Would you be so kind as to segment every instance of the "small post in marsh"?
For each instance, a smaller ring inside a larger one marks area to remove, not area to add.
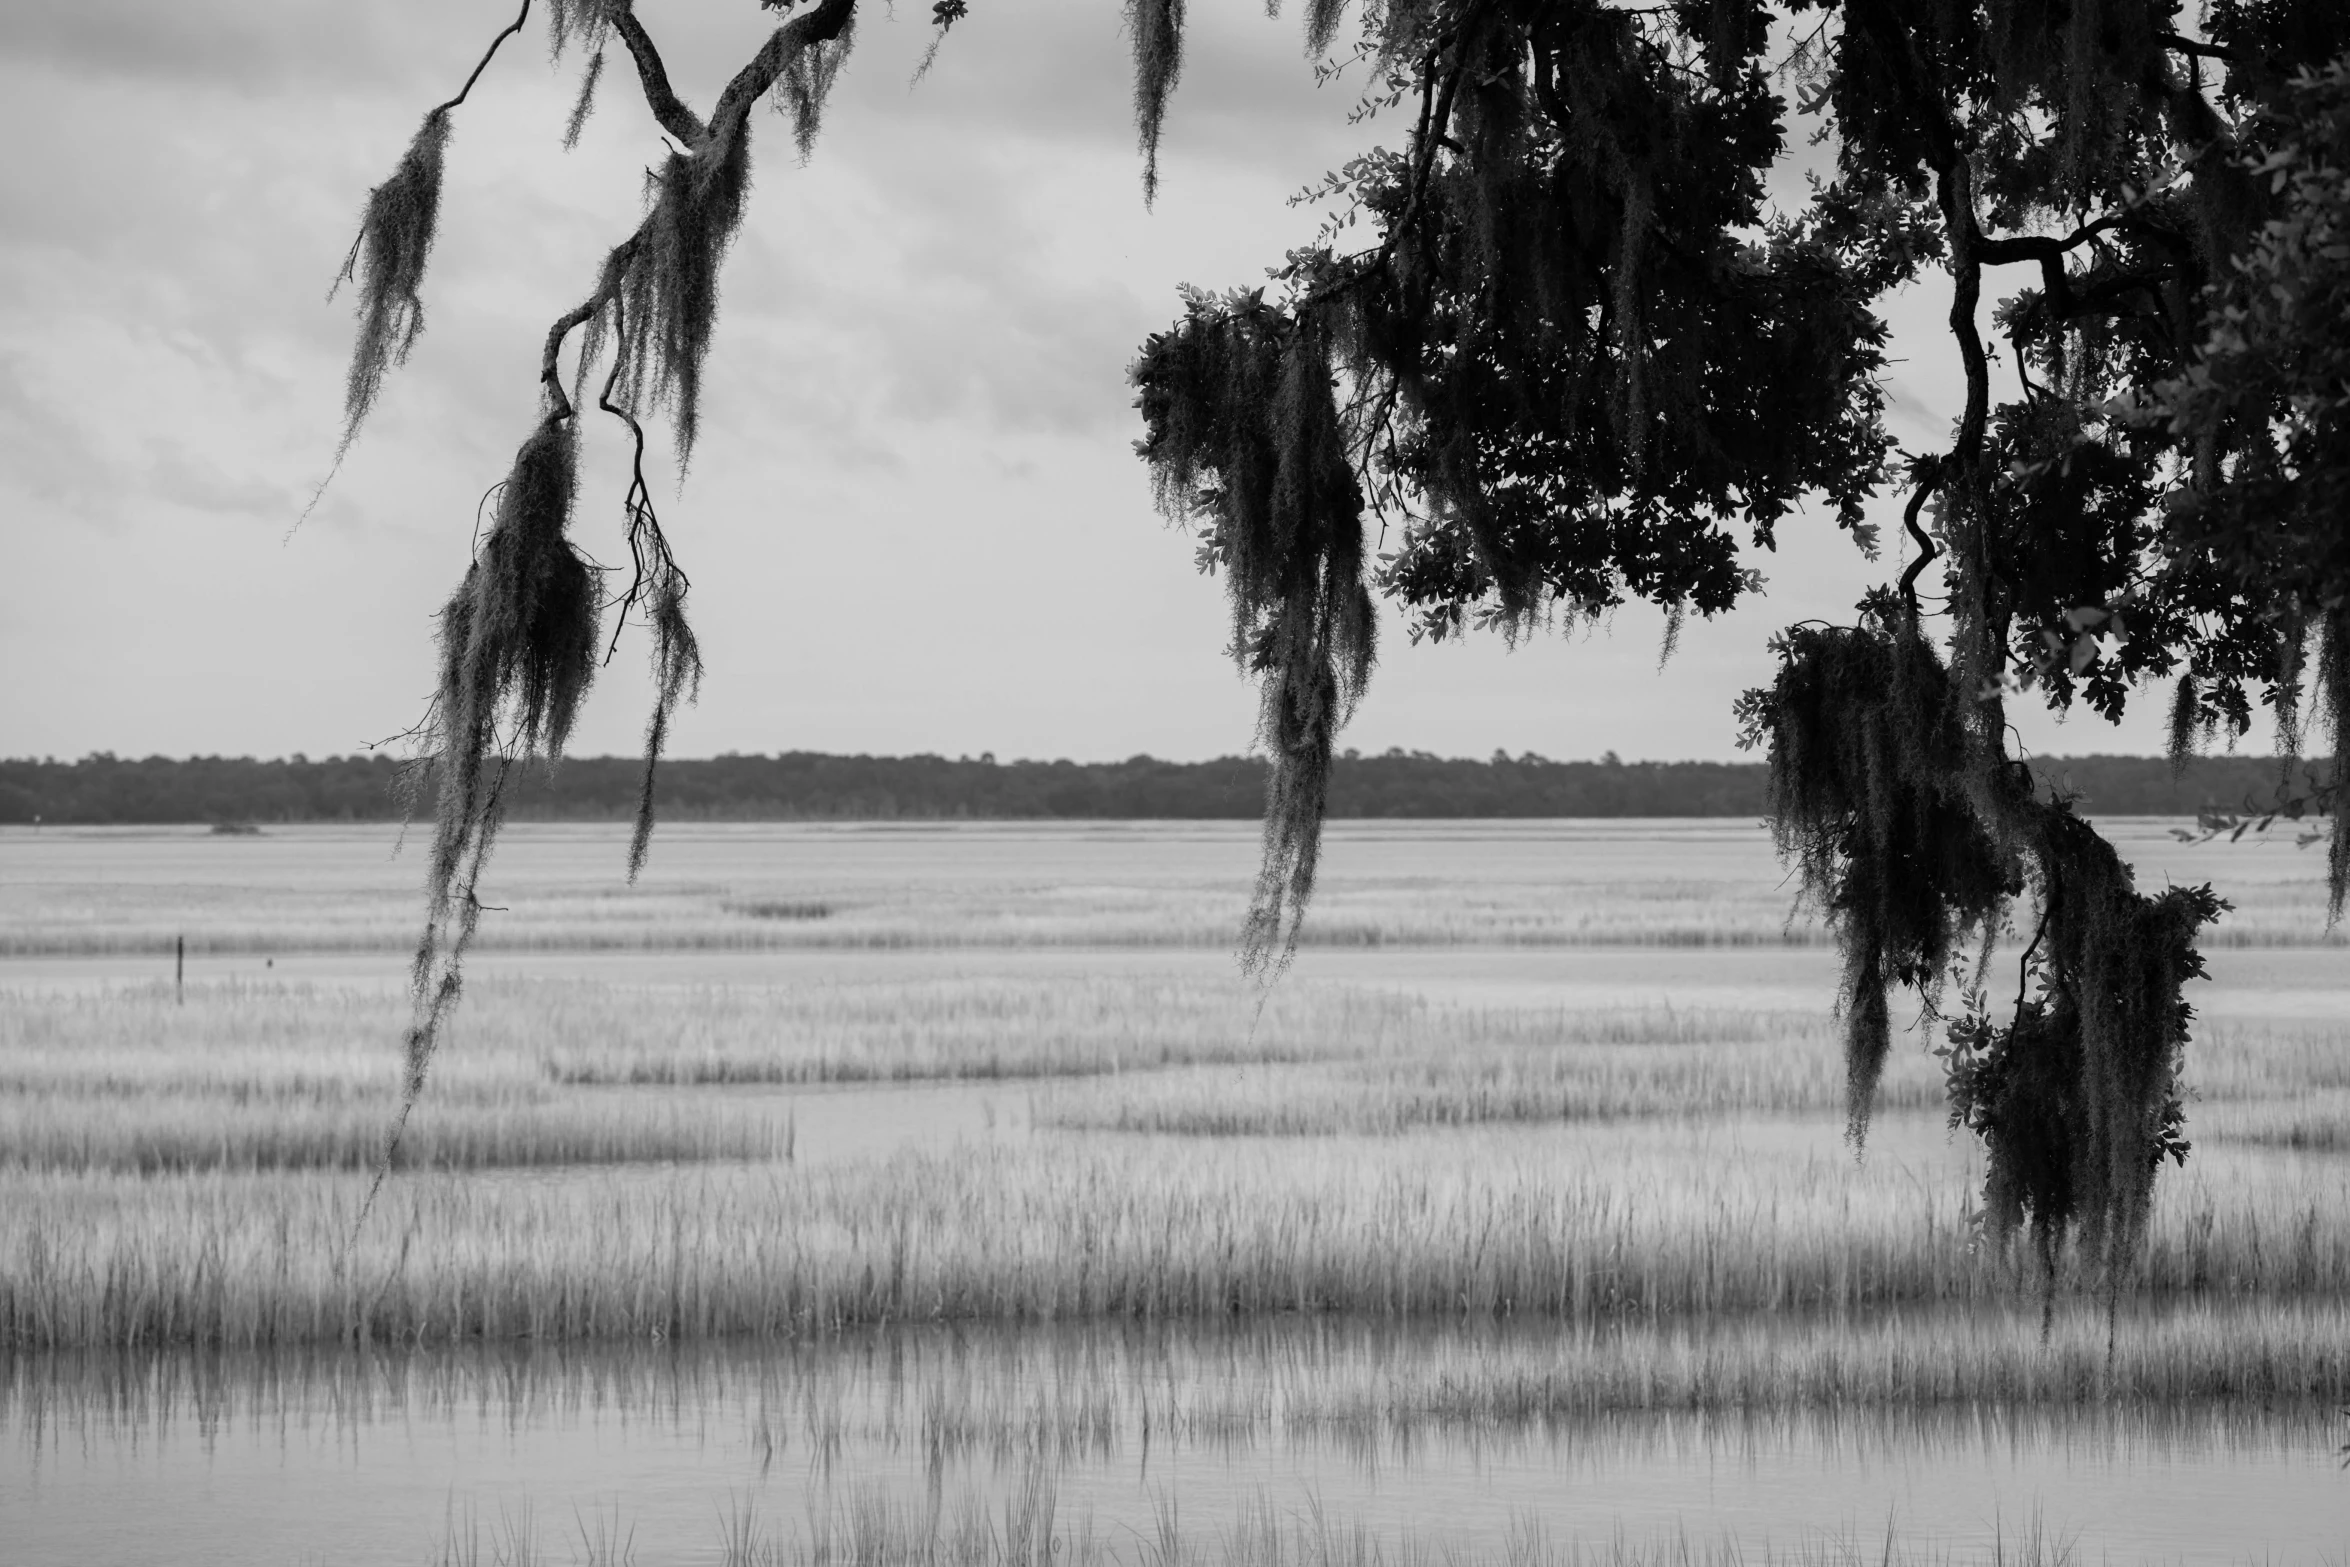
[[[184,935],[175,937],[175,1002],[184,1006],[184,966],[185,950]]]

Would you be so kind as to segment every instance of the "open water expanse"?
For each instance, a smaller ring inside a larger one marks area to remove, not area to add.
[[[1488,1399],[1475,1419],[1447,1411],[1442,1389],[1557,1354],[1702,1354],[1710,1334],[1756,1324],[1635,1314],[1601,1329],[1531,1313],[1383,1320],[1288,1313],[1219,1320],[893,1323],[773,1340],[316,1345],[261,1351],[0,1348],[0,1565],[592,1560],[623,1538],[639,1563],[750,1561],[893,1531],[904,1537],[1049,1501],[1059,1560],[1092,1543],[1125,1560],[1228,1559],[1251,1528],[1461,1561],[1525,1559],[1529,1539],[1596,1552],[1816,1559],[1987,1557],[2131,1561],[2350,1561],[2350,1426],[2334,1397],[1978,1399],[1569,1413]],[[664,828],[644,888],[622,888],[620,828],[512,828],[482,896],[498,905],[472,978],[674,1000],[979,987],[1027,996],[1113,980],[1247,997],[1228,950],[1253,866],[1254,830],[1239,824],[1099,826]],[[1766,835],[1744,824],[1347,824],[1335,826],[1309,939],[1282,985],[1493,1014],[1823,1014],[1834,1005],[1838,961],[1799,916]],[[397,992],[420,867],[374,827],[217,838],[193,832],[0,833],[0,1009],[156,996],[183,938],[190,1011],[236,997]],[[1015,1146],[1040,1159],[1170,1143],[1050,1124],[1055,1084],[1013,1077],[710,1084],[665,1090],[680,1104],[783,1106],[796,1173]],[[2187,846],[2148,822],[2117,830],[2145,878],[2214,879],[2264,939],[2214,945],[2202,1026],[2281,1030],[2350,1047],[2350,957],[2316,917],[2318,855],[2280,843]],[[2224,1143],[2194,1170],[2349,1193],[2344,1069],[2318,1067],[2288,1139]],[[1575,1119],[1331,1138],[1181,1138],[1204,1162],[1293,1141],[1306,1161],[1483,1139],[1522,1163],[1594,1135]],[[1868,1169],[1960,1204],[1976,1168],[1930,1108],[1886,1115]],[[1725,1112],[1679,1133],[1690,1147],[1796,1149],[1825,1169],[1845,1159],[1839,1114]],[[2039,1303],[2026,1292],[1891,1318],[1923,1346],[2011,1318],[2028,1340]],[[1338,1068],[1174,1061],[1115,1083],[1201,1091]],[[555,1164],[465,1174],[484,1187],[619,1179]],[[29,1171],[10,1189],[46,1201],[72,1177]],[[0,1274],[27,1265],[0,1216]],[[115,1182],[222,1180],[199,1172]]]

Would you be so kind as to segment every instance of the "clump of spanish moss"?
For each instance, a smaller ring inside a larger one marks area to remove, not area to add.
[[[600,52],[610,32],[614,11],[626,8],[630,0],[547,0],[550,55],[558,62],[574,45],[588,52]]]
[[[2182,997],[2185,981],[2205,975],[2194,937],[2226,907],[2207,887],[2169,887],[2151,898],[2136,892],[2130,871],[2110,844],[2061,803],[2036,806],[2030,839],[2043,910],[2045,964],[2053,985],[2078,1014],[2080,1083],[2076,1118],[2068,1128],[2074,1144],[2074,1195],[2085,1244],[2112,1268],[2134,1253],[2142,1234],[2155,1171],[2166,1150],[2186,1156],[2175,1132],[2181,1120],[2178,1081],[2193,1011]]]
[[[658,763],[665,746],[669,723],[680,700],[696,699],[703,669],[697,641],[684,610],[689,581],[674,560],[653,508],[643,470],[644,433],[640,424],[610,398],[620,370],[615,365],[600,404],[626,422],[636,443],[632,483],[626,499],[634,573],[630,588],[619,609],[623,626],[631,609],[641,605],[653,637],[652,655],[655,701],[646,729],[645,762],[628,859],[628,879],[633,883],[641,872],[655,823],[654,790]]]
[[[1309,55],[1321,55],[1329,49],[1342,20],[1345,7],[1344,0],[1309,0],[1306,10],[1305,48]]]
[[[597,572],[567,538],[577,482],[576,435],[567,409],[550,413],[523,444],[497,493],[493,520],[472,564],[439,615],[439,688],[419,734],[419,772],[437,785],[437,820],[427,872],[427,922],[411,967],[414,1013],[406,1042],[406,1085],[377,1176],[379,1186],[421,1089],[442,1024],[461,992],[463,960],[478,925],[478,880],[503,819],[507,776],[518,760],[559,757],[597,666],[600,596]]]
[[[1146,205],[1154,201],[1158,182],[1157,152],[1167,106],[1181,71],[1185,0],[1126,0],[1125,16],[1132,39],[1135,74],[1133,93],[1139,148],[1144,158],[1143,188]]]
[[[1171,520],[1204,519],[1202,560],[1225,569],[1233,613],[1233,656],[1261,685],[1259,736],[1270,759],[1263,860],[1241,947],[1250,972],[1275,971],[1289,959],[1315,878],[1334,738],[1368,680],[1375,651],[1375,615],[1364,581],[1363,499],[1349,462],[1333,385],[1330,337],[1312,313],[1291,318],[1250,293],[1219,300],[1193,293],[1185,321],[1150,340],[1131,372],[1148,433],[1138,449],[1152,465],[1158,503]]]
[[[2183,1164],[2187,1156],[2180,1075],[2194,1009],[2182,998],[2185,981],[2205,975],[2194,937],[2226,907],[2207,887],[2169,887],[2156,896],[2141,895],[2116,851],[2062,802],[2030,805],[2022,813],[2041,906],[2040,928],[2024,958],[2025,982],[2008,1027],[1995,1027],[1981,1011],[1952,1024],[1947,1052],[1952,1125],[1976,1131],[1987,1149],[1984,1214],[1992,1235],[2003,1238],[2027,1224],[2051,1279],[2068,1230],[2077,1226],[2084,1252],[2100,1261],[2110,1281],[2135,1252],[2142,1238],[2156,1170],[2166,1155]]]
[[[615,10],[624,8],[628,0],[549,0],[548,11],[550,55],[558,64],[575,45],[590,56],[566,124],[563,145],[567,151],[575,148],[593,108],[605,65],[605,47],[611,33]]]
[[[636,233],[613,253],[608,273],[614,273],[623,329],[618,332],[622,391],[631,407],[665,403],[674,415],[680,466],[689,461],[698,432],[700,383],[716,317],[721,263],[742,221],[750,182],[748,121],[736,114],[715,120],[705,143],[688,152],[671,153],[651,180],[651,207]]]
[[[592,113],[605,62],[605,53],[599,49],[591,58],[583,76],[573,107],[567,120],[563,143],[566,150],[575,149],[588,119]]]
[[[635,882],[646,859],[655,822],[654,787],[657,766],[665,746],[668,725],[681,698],[690,702],[697,696],[703,668],[696,639],[684,612],[685,581],[673,564],[666,564],[647,590],[646,611],[653,635],[652,662],[656,694],[645,737],[645,762],[628,858],[628,878]]]
[[[376,400],[388,369],[406,361],[425,324],[420,291],[436,232],[450,117],[446,105],[427,114],[391,176],[369,193],[358,234],[336,284],[354,283],[357,296],[358,331],[347,376],[343,446],[347,449]]]
[[[1969,744],[1950,676],[1901,606],[1878,598],[1861,627],[1797,626],[1780,639],[1781,670],[1771,689],[1749,693],[1741,705],[1749,741],[1769,740],[1771,814],[1777,847],[1796,862],[1805,890],[1831,921],[1846,959],[1842,989],[1850,1135],[1862,1140],[1890,1041],[1889,986],[1905,984],[1933,1004],[1966,932],[1991,928],[2018,887],[2018,880],[1970,809],[1963,787]]]
[[[1951,1130],[1971,1130],[1985,1145],[1987,1167],[1983,1199],[1986,1224],[1993,1238],[2003,1240],[2028,1221],[2047,1278],[2054,1280],[2065,1230],[2078,1206],[2072,1129],[2081,1122],[2079,1013],[2062,991],[2019,1001],[2013,1020],[2003,1030],[1979,1010],[1951,1020],[1942,1054],[1947,1064]]]
[[[1961,693],[1902,602],[1872,596],[1859,627],[1800,626],[1783,636],[1778,681],[1741,701],[1748,740],[1769,740],[1771,809],[1777,842],[1831,922],[1845,957],[1843,998],[1852,1136],[1861,1139],[1890,1039],[1889,986],[1906,984],[1934,1008],[1971,932],[1988,941],[2030,875],[2041,913],[2010,1022],[1991,1022],[1976,984],[1945,1045],[1953,1126],[1972,1129],[1986,1144],[1985,1220],[2000,1239],[2028,1224],[2050,1278],[2069,1232],[2114,1278],[2140,1245],[2158,1161],[2186,1157],[2179,1078],[2192,1015],[2182,988],[2204,970],[2193,939],[2224,907],[2207,886],[2140,895],[2118,853],[2065,802],[2035,800],[2028,771],[1992,756],[1985,779]]]
[[[822,111],[854,41],[854,13],[832,38],[810,43],[792,54],[776,79],[776,108],[791,118],[795,144],[804,162],[810,156],[821,127]]]
[[[2166,753],[2174,778],[2182,776],[2189,762],[2194,758],[2197,735],[2201,726],[2200,693],[2194,675],[2190,672],[2181,675],[2176,683],[2168,717]]]

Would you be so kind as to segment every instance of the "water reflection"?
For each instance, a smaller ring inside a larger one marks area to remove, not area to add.
[[[1980,1548],[2040,1517],[2091,1556],[2207,1560],[2339,1558],[2350,1527],[2350,1480],[2335,1467],[2329,1409],[2207,1405],[1956,1406],[1457,1419],[1395,1396],[1427,1385],[1432,1358],[1454,1377],[1537,1354],[1556,1327],[1516,1322],[1441,1328],[1301,1320],[1218,1329],[1143,1327],[888,1330],[808,1344],[283,1353],[269,1356],[115,1354],[0,1358],[0,1534],[8,1561],[420,1561],[456,1506],[486,1518],[526,1505],[556,1519],[618,1511],[645,1562],[704,1559],[715,1546],[714,1518],[750,1505],[786,1531],[852,1493],[932,1513],[989,1505],[1044,1473],[1064,1518],[1147,1536],[1164,1505],[1211,1527],[1255,1508],[1317,1508],[1330,1519],[1497,1556],[1530,1520],[1558,1539],[1699,1537],[1783,1546],[1896,1531],[1929,1550]]]

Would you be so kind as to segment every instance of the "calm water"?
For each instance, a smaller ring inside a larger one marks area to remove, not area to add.
[[[787,1536],[827,1510],[884,1499],[916,1515],[994,1501],[1038,1474],[1052,1485],[1062,1527],[1147,1536],[1172,1498],[1187,1529],[1212,1537],[1255,1506],[1499,1556],[1512,1531],[1536,1523],[1554,1540],[1740,1542],[1743,1549],[1881,1545],[1889,1528],[1914,1549],[1971,1554],[2042,1528],[2090,1560],[2342,1560],[2350,1539],[2350,1477],[2339,1468],[2326,1410],[2009,1410],[1655,1416],[1462,1428],[1350,1398],[1401,1358],[1528,1346],[1542,1329],[1395,1330],[1293,1322],[1239,1332],[918,1330],[797,1348],[519,1352],[245,1360],[87,1357],[0,1362],[0,1555],[12,1564],[420,1562],[441,1544],[451,1515],[497,1526],[529,1515],[563,1561],[583,1515],[617,1516],[643,1563],[717,1561],[721,1518],[747,1509]]]

